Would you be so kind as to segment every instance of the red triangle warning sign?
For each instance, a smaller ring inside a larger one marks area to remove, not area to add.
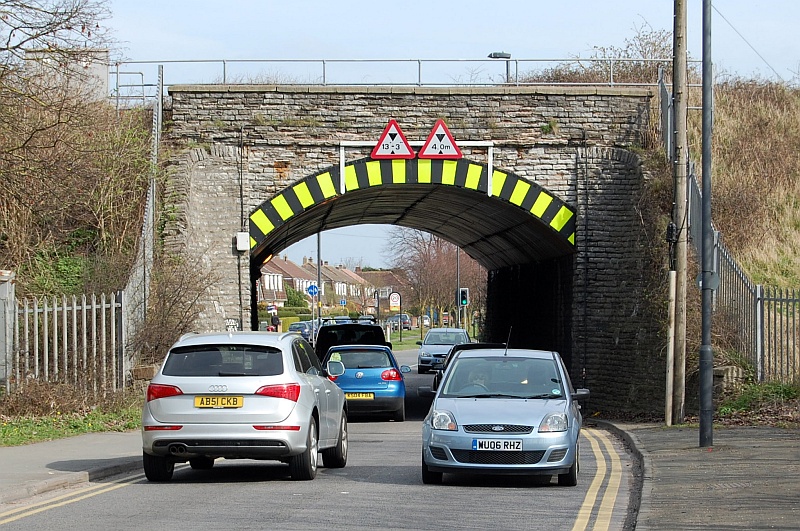
[[[410,146],[406,138],[402,132],[398,124],[394,119],[390,119],[379,140],[373,149],[371,155],[372,159],[411,159],[415,157],[415,153]]]
[[[432,159],[460,159],[463,155],[459,148],[456,144],[450,132],[442,119],[439,119],[434,126],[424,144],[419,152],[419,158]]]

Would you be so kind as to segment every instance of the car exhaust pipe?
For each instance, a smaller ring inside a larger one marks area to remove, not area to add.
[[[182,455],[186,453],[187,453],[187,448],[185,444],[171,444],[168,448],[170,454],[175,455]]]

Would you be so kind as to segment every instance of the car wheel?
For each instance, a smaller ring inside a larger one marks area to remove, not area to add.
[[[302,453],[292,457],[290,461],[290,472],[292,480],[314,480],[317,471],[318,447],[318,442],[316,421],[312,418],[309,426],[306,450]]]
[[[167,457],[150,455],[143,451],[143,466],[146,477],[149,481],[156,482],[166,482],[171,480],[174,472],[174,463],[170,461]]]
[[[558,475],[558,486],[567,486],[572,487],[577,486],[578,482],[579,459],[578,456],[578,448],[576,445],[576,455],[575,460],[567,473]]]
[[[423,455],[421,467],[422,473],[422,480],[424,484],[441,484],[442,482],[443,473],[439,472],[434,472],[429,470],[424,460],[424,455]]]
[[[215,460],[213,458],[206,456],[202,456],[198,457],[189,459],[189,463],[192,469],[199,470],[208,470],[213,468]]]
[[[427,370],[423,369],[419,364],[418,367],[418,374],[426,374],[427,372]]]
[[[395,421],[396,422],[404,422],[405,418],[405,405],[403,402],[403,404],[400,409],[399,409],[392,414],[391,419]]]
[[[322,455],[323,465],[328,468],[341,468],[345,467],[347,460],[348,442],[347,416],[345,411],[342,411],[339,436],[336,446],[322,451]]]

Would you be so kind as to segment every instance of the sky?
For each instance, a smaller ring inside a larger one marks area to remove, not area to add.
[[[152,62],[125,66],[151,82],[155,81],[153,64],[163,63],[165,84],[221,81],[221,60],[426,59],[483,60],[494,51],[510,52],[514,59],[564,59],[593,56],[595,47],[623,47],[640,29],[673,31],[673,0],[573,0],[569,1],[515,0],[492,2],[469,0],[408,0],[390,3],[361,0],[212,0],[109,0],[111,17],[107,22],[125,60]],[[711,27],[711,55],[717,73],[798,83],[800,68],[800,40],[795,36],[800,26],[800,0],[718,0],[713,3]],[[328,231],[321,236],[321,260],[380,268],[390,266],[391,242],[387,226],[363,225]],[[483,61],[440,65],[453,80],[505,74],[504,62]],[[687,0],[687,40],[690,59],[702,59],[702,0]],[[361,82],[404,81],[416,75],[416,64],[392,63],[357,73]],[[316,236],[282,251],[292,260],[301,263],[304,256],[317,257]],[[334,62],[325,67],[331,79],[346,68]],[[236,76],[237,63],[226,65],[226,75]],[[268,75],[287,64],[265,66]],[[293,80],[310,74],[292,72]],[[194,61],[180,65],[169,61]],[[199,60],[219,60],[208,64]]]

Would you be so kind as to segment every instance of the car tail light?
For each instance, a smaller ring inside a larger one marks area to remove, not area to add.
[[[393,368],[383,371],[381,375],[381,379],[391,381],[403,380],[400,372]]]
[[[328,378],[330,381],[335,382],[338,378],[338,376],[335,376],[329,375]]]
[[[147,389],[146,398],[147,402],[157,399],[181,395],[183,394],[182,390],[175,386],[159,384],[150,384]]]
[[[300,392],[300,384],[278,384],[276,385],[267,385],[258,389],[255,394],[265,396],[277,398],[281,398],[297,402]]]
[[[183,425],[156,425],[152,426],[144,426],[144,431],[176,431],[182,429]]]
[[[253,425],[253,428],[260,431],[300,431],[301,426],[297,425],[290,425],[286,426],[276,425]]]

